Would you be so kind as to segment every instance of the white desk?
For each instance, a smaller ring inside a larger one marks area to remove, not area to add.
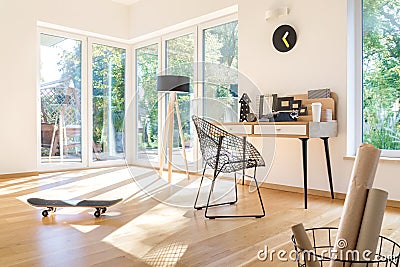
[[[334,198],[334,193],[331,169],[328,138],[337,136],[337,121],[323,122],[300,121],[298,122],[263,122],[223,123],[219,123],[219,125],[230,133],[245,137],[266,137],[289,138],[297,138],[301,140],[302,144],[303,175],[304,183],[304,201],[305,209],[307,209],[307,170],[308,166],[307,159],[308,157],[307,142],[309,138],[319,138],[324,141],[325,153],[330,190],[332,199]]]

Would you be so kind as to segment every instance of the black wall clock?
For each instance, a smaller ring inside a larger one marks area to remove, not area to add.
[[[273,42],[274,47],[280,52],[287,52],[291,50],[295,45],[297,40],[297,36],[296,32],[292,26],[288,25],[280,25],[274,32],[272,40]]]

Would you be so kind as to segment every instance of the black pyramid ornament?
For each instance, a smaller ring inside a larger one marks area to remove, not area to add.
[[[250,112],[250,108],[249,104],[251,101],[249,97],[246,93],[244,93],[239,101],[240,105],[241,103],[240,112],[240,122],[242,122],[247,121],[247,116]]]

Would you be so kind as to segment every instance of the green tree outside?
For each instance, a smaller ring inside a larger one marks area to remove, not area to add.
[[[399,150],[400,135],[399,112],[400,82],[400,2],[397,0],[363,0],[363,7],[363,101],[363,118],[364,122],[363,127],[363,140],[376,146],[382,149]]]

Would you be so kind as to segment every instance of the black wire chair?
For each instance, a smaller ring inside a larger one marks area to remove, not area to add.
[[[265,166],[265,162],[260,154],[252,144],[248,142],[243,138],[232,134],[197,116],[192,116],[193,121],[197,131],[200,147],[204,162],[204,167],[201,180],[194,205],[194,208],[198,210],[205,208],[205,217],[210,219],[221,218],[244,217],[253,217],[260,218],[265,216],[265,211],[256,177],[256,170],[258,166]],[[262,210],[262,214],[246,215],[218,215],[208,216],[208,208],[228,204],[233,205],[238,201],[237,190],[237,183],[236,172],[247,168],[254,168],[254,175],[251,177],[254,179],[258,194]],[[214,189],[216,177],[221,173],[234,173],[235,181],[235,200],[228,202],[214,204],[210,204],[210,200]],[[207,166],[211,167],[214,171],[211,187],[208,195],[207,204],[203,206],[197,206],[197,203],[204,178]]]

